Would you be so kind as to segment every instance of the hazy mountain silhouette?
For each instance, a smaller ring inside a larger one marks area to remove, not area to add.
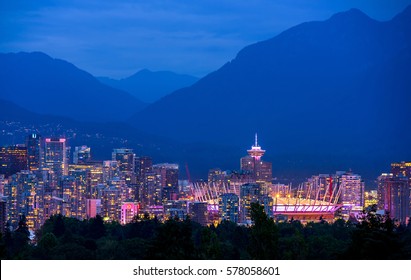
[[[158,71],[154,72],[146,69],[139,71],[131,76],[123,79],[118,80],[105,77],[97,77],[100,81],[114,88],[120,89],[128,92],[137,98],[147,103],[151,103],[172,92],[179,89],[190,86],[196,82],[198,78],[188,75],[177,74],[169,71]]]
[[[267,150],[266,158],[274,160],[274,168],[312,169],[320,166],[347,168],[351,167],[359,172],[369,168],[387,168],[390,161],[410,159],[411,155],[409,144],[411,140],[411,131],[408,127],[411,119],[411,31],[411,6],[388,22],[380,22],[372,19],[357,9],[339,13],[324,21],[303,23],[287,30],[274,38],[251,45],[241,50],[235,58],[216,71],[201,79],[191,87],[179,90],[150,105],[130,119],[131,123],[148,132],[188,142],[201,141],[235,145],[248,148],[252,143],[254,132],[259,132],[262,146]]]
[[[90,74],[65,61],[52,58],[43,53],[38,52],[28,53],[16,53],[0,54],[0,98],[11,101],[34,112],[65,116],[80,120],[106,121],[125,120],[137,111],[143,108],[146,104],[125,92],[115,89],[101,83]]]

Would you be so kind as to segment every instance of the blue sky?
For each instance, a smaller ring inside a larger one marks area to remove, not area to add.
[[[68,1],[60,0],[50,1],[17,0],[0,2],[0,52],[41,51],[54,57],[66,60],[96,76],[106,76],[114,78],[126,77],[145,67],[154,71],[167,70],[201,77],[208,73],[217,69],[230,60],[246,45],[270,38],[299,23],[316,20],[325,20],[335,13],[357,7],[375,20],[387,21],[411,4],[411,0],[384,1],[380,0],[315,0],[311,1],[293,0],[255,0],[251,1],[229,0],[178,1],[154,0],[141,1],[137,0],[94,0],[88,1],[74,0]]]

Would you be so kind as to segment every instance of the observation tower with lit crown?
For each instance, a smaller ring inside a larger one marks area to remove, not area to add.
[[[248,154],[252,157],[253,157],[255,161],[260,161],[261,157],[264,155],[265,151],[266,150],[262,150],[260,146],[258,145],[258,141],[257,132],[255,135],[255,143],[251,148],[250,150],[247,150]]]

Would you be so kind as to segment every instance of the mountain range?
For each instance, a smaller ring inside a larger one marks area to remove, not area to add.
[[[126,92],[104,85],[89,74],[64,61],[52,59],[43,54],[35,53],[33,58],[27,53],[0,55],[0,72],[1,98],[11,101],[31,111],[72,117],[83,120],[128,120],[123,129],[138,130],[141,138],[147,135],[158,135],[151,141],[169,141],[177,144],[160,146],[158,155],[168,155],[171,161],[186,161],[196,173],[205,175],[208,168],[238,168],[238,157],[244,154],[254,141],[254,133],[258,132],[260,145],[266,150],[265,160],[272,161],[274,176],[302,176],[350,169],[368,178],[375,178],[379,173],[389,171],[390,162],[411,159],[411,131],[409,127],[411,116],[411,5],[389,21],[381,22],[373,19],[356,9],[336,14],[324,21],[306,22],[291,28],[272,38],[246,47],[239,52],[235,58],[218,69],[189,86],[179,89],[151,104],[144,104]],[[100,103],[102,91],[109,96],[106,103]],[[91,84],[102,90],[92,90]]]
[[[41,52],[35,52],[29,53],[21,52],[17,53],[0,54],[0,98],[11,101],[33,112],[63,116],[83,121],[116,121],[125,120],[136,112],[142,109],[146,104],[124,91],[118,90],[103,84],[90,74],[63,60],[53,58]]]
[[[123,90],[131,94],[138,99],[148,103],[152,103],[158,100],[164,96],[176,90],[190,86],[196,82],[198,78],[188,75],[177,74],[170,71],[156,71],[154,72],[147,69],[143,69],[131,76],[126,78],[117,80],[106,77],[98,77],[99,81],[112,87]]]

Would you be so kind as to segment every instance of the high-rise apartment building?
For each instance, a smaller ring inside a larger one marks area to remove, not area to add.
[[[28,164],[28,170],[33,171],[37,170],[41,167],[42,159],[41,138],[42,140],[41,135],[33,133],[33,134],[28,135],[26,139],[27,154]]]
[[[21,216],[24,215],[27,220],[27,225],[29,229],[35,229],[37,220],[35,208],[38,208],[38,197],[36,196],[37,190],[37,180],[36,175],[29,171],[25,170],[24,171],[18,172],[10,177],[9,183],[5,187],[5,194],[7,197],[8,215],[12,226],[15,227],[17,226]]]
[[[219,198],[219,211],[221,219],[237,223],[239,219],[239,197],[235,194],[229,193],[225,193],[227,194],[222,194]]]
[[[241,186],[240,193],[240,222],[243,223],[251,224],[251,204],[253,203],[257,203],[260,201],[261,193],[261,187],[259,184],[253,183],[249,183]]]
[[[396,177],[394,174],[383,174],[378,177],[378,208],[385,211],[389,214],[392,219],[396,219],[403,223],[407,223],[411,215],[410,200],[410,179],[401,175]]]
[[[163,164],[157,164],[153,165],[153,171],[159,178],[159,183],[162,189],[162,198],[163,202],[170,200],[177,200],[179,191],[178,190],[178,186],[179,168],[178,164],[161,163]]]
[[[364,205],[364,183],[360,175],[354,174],[350,172],[346,172],[339,174],[337,171],[337,176],[339,181],[341,190],[342,190],[340,198],[340,203],[342,204],[341,213],[343,218],[348,219],[351,214],[355,216],[359,214],[363,211]]]
[[[45,166],[55,175],[58,181],[59,177],[68,175],[67,149],[66,148],[66,138],[45,138],[45,142],[44,147],[45,147],[44,156]]]

